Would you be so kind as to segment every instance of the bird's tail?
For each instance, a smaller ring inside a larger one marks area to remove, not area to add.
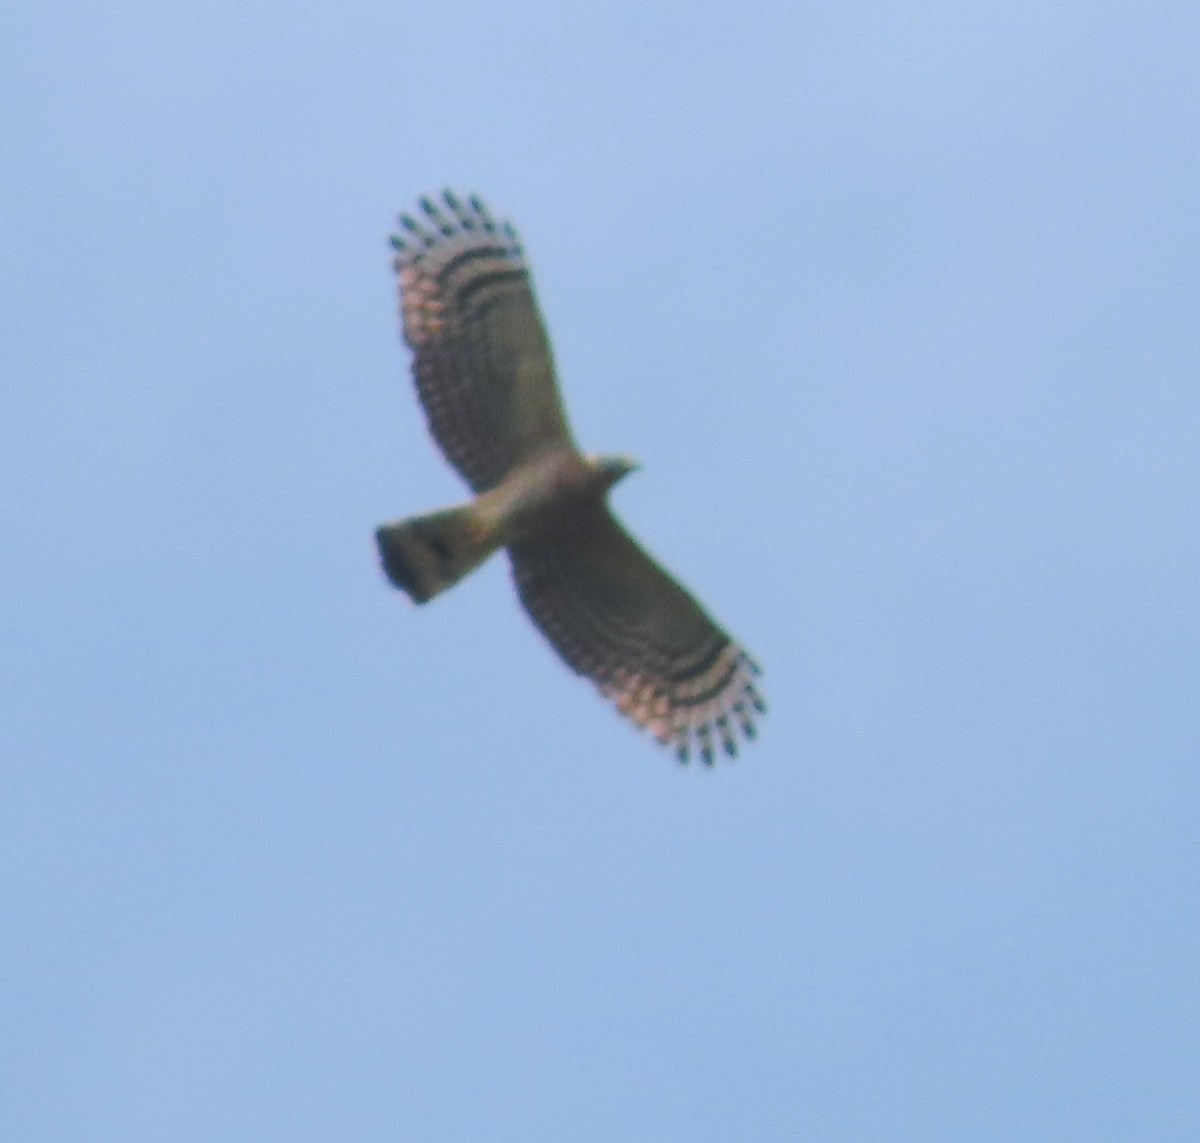
[[[409,594],[415,603],[424,603],[452,585],[487,559],[498,546],[494,535],[484,525],[474,504],[467,504],[381,526],[376,532],[376,540],[384,570],[392,583]]]

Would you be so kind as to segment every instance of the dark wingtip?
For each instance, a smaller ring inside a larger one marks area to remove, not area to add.
[[[494,233],[496,226],[486,206],[480,197],[476,194],[471,194],[468,200],[472,209],[478,218],[484,230],[489,233]]]

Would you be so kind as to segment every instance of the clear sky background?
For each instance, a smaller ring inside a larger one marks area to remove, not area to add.
[[[722,1141],[1197,1140],[1200,1129],[1200,9],[1192,2],[485,3],[116,3],[7,4],[0,20],[0,588],[0,1138],[7,1140]],[[560,664],[519,611],[502,558],[422,611],[385,585],[371,543],[376,523],[460,498],[463,490],[428,439],[400,344],[386,238],[396,212],[446,185],[480,194],[523,233],[580,442],[644,461],[614,495],[621,516],[763,663],[771,710],[758,741],[733,765],[680,768]]]

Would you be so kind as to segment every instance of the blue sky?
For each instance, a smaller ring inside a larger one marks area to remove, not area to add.
[[[34,1140],[1192,1140],[1200,1136],[1200,771],[1200,68],[1200,8],[1186,3],[507,4],[211,4],[188,10],[119,2],[29,5],[0,17],[1,350],[0,577],[0,1010],[0,1137]],[[617,511],[763,663],[771,711],[758,742],[734,765],[680,768],[564,669],[520,614],[501,559],[422,611],[386,587],[370,543],[376,523],[457,499],[463,491],[427,437],[399,342],[386,236],[396,212],[446,185],[479,192],[523,233],[577,433],[586,448],[634,453],[645,467],[615,492]]]

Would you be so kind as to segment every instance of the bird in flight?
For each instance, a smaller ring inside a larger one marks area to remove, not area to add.
[[[639,466],[627,456],[581,454],[571,435],[560,395],[549,341],[535,298],[531,274],[513,225],[497,222],[477,196],[461,199],[447,190],[439,202],[422,197],[419,211],[400,216],[401,233],[392,236],[404,338],[412,352],[412,370],[432,436],[476,495],[464,504],[382,525],[375,534],[382,564],[390,581],[421,605],[448,588],[502,547],[507,551],[521,604],[569,668],[591,679],[619,711],[686,760],[694,752],[711,765],[717,743],[732,757],[742,736],[754,738],[756,717],[766,711],[755,681],[761,670],[679,583],[650,557],[612,514],[606,500],[612,486]]]

